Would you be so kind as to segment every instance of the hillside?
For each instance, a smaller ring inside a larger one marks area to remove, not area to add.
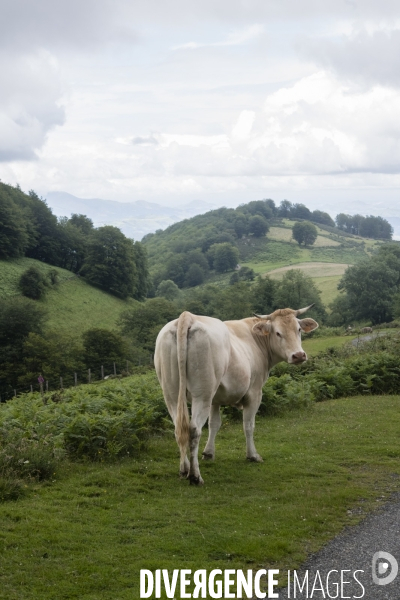
[[[257,237],[247,234],[238,239],[235,235],[234,224],[237,217],[233,209],[220,209],[178,223],[161,232],[146,237],[143,241],[148,253],[150,270],[156,282],[164,278],[173,278],[174,269],[166,270],[165,265],[174,263],[192,249],[204,250],[214,238],[218,242],[223,236],[238,247],[240,266],[252,269],[258,275],[264,276],[268,275],[275,279],[281,279],[288,268],[298,268],[312,277],[322,294],[321,298],[324,304],[329,304],[338,293],[337,285],[346,268],[371,254],[383,242],[349,234],[338,229],[316,224],[318,236],[312,247],[301,247],[292,238],[292,228],[296,220],[271,218],[269,231],[265,236]],[[211,282],[226,286],[232,273],[219,274],[214,271],[209,271],[204,283]]]
[[[67,270],[57,267],[56,269],[59,275],[59,284],[48,289],[45,297],[37,302],[45,308],[48,314],[46,325],[48,329],[70,332],[76,331],[79,335],[85,330],[96,327],[105,328],[113,328],[122,310],[137,302],[133,300],[124,301],[113,296],[88,284],[80,277]],[[45,274],[55,267],[30,258],[20,258],[18,259],[0,261],[0,297],[15,296],[20,295],[18,289],[18,280],[22,273],[29,267],[33,265]]]

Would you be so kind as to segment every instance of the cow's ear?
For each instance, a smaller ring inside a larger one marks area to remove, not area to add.
[[[311,318],[300,319],[299,322],[300,326],[303,331],[307,333],[315,329],[319,326],[317,322]]]
[[[271,322],[269,321],[259,321],[253,326],[252,331],[257,335],[267,335],[270,333],[271,329]]]

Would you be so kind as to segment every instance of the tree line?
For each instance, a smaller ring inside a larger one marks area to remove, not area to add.
[[[26,194],[17,187],[13,187],[0,182],[0,258],[5,259],[25,256],[82,275],[88,282],[121,298],[131,297],[141,300],[146,297],[149,287],[149,276],[146,252],[142,244],[126,237],[117,227],[109,226],[94,228],[92,220],[85,215],[73,214],[69,217],[57,218],[43,199],[39,198],[33,190]],[[29,279],[36,288],[42,287],[42,293],[46,283],[32,270],[23,285],[24,289],[28,290]]]

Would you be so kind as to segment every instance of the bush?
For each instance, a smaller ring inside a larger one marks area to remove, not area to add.
[[[46,291],[47,285],[47,280],[39,270],[34,266],[32,266],[22,273],[18,283],[18,286],[22,294],[26,297],[36,300],[40,299],[44,295]]]
[[[170,426],[170,421],[165,419],[167,411],[155,371],[128,378],[121,382],[117,381],[71,388],[62,393],[45,395],[46,405],[39,394],[26,394],[0,407],[0,434],[3,441],[0,447],[0,476],[5,473],[15,478],[42,479],[49,478],[54,471],[57,461],[66,456],[75,459],[86,458],[97,460],[135,454],[142,448],[150,434]]]

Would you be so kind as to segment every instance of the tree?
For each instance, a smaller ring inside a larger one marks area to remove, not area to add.
[[[161,328],[168,322],[178,317],[180,312],[178,308],[171,302],[163,298],[152,298],[143,303],[138,303],[135,307],[123,312],[120,317],[118,324],[122,335],[131,338],[135,345],[149,352],[153,352],[157,335]]]
[[[68,221],[72,225],[82,231],[85,235],[89,235],[92,231],[94,227],[93,225],[93,221],[85,215],[73,213]]]
[[[182,288],[184,284],[185,276],[185,257],[180,254],[175,254],[168,260],[166,266],[164,279],[168,279],[173,281],[178,287]]]
[[[162,297],[172,302],[178,298],[179,298],[182,293],[176,284],[171,280],[162,280],[158,286],[156,292],[156,297]]]
[[[249,232],[253,234],[256,237],[263,237],[269,230],[268,223],[265,218],[259,215],[254,215],[256,216],[251,217],[249,223]]]
[[[292,237],[297,241],[299,245],[304,244],[305,246],[309,246],[313,245],[317,238],[318,234],[316,227],[311,223],[307,221],[301,222],[296,222],[293,227],[292,232]]]
[[[41,334],[45,318],[45,311],[33,301],[27,298],[21,297],[12,297],[14,298],[0,299],[0,390],[9,390],[10,386],[17,385],[18,378],[24,368],[21,362],[23,344],[31,332]]]
[[[82,337],[84,350],[84,361],[87,368],[100,370],[103,365],[110,373],[113,369],[113,364],[116,363],[125,367],[125,362],[129,354],[129,348],[125,339],[117,332],[99,328],[94,328],[85,332]]]
[[[258,314],[268,314],[277,308],[275,300],[275,296],[277,283],[268,277],[262,278],[260,275],[251,289],[250,299],[252,311]]]
[[[94,230],[89,239],[87,253],[80,273],[91,283],[121,298],[138,297],[138,277],[135,257],[134,242],[126,237],[118,228],[111,226],[105,226]]]
[[[311,215],[310,218],[311,221],[324,225],[332,227],[335,227],[335,223],[328,213],[318,210],[314,210]]]
[[[197,264],[193,263],[189,268],[186,273],[184,284],[187,287],[193,287],[202,284],[204,280],[205,274],[203,269]]]
[[[287,200],[282,200],[278,209],[278,216],[282,218],[287,218],[291,216],[292,203]]]
[[[26,226],[25,217],[22,211],[6,193],[4,189],[0,187],[0,258],[6,258],[22,256],[27,248],[29,243],[29,239]]]
[[[59,238],[59,232],[57,219],[44,200],[39,198],[32,189],[29,193],[30,201],[30,207],[33,223],[37,232],[35,244],[30,247],[27,251],[26,256],[55,265],[60,266],[61,242]]]
[[[133,248],[134,250],[134,258],[136,267],[137,275],[137,291],[135,297],[136,299],[141,300],[145,299],[149,292],[151,284],[148,266],[148,262],[147,251],[145,247],[142,243],[136,241]]]
[[[248,317],[252,314],[249,296],[249,284],[242,282],[236,284],[221,290],[218,293],[214,295],[211,301],[211,311],[212,315],[222,320],[234,320]]]
[[[366,260],[347,269],[338,286],[338,290],[344,290],[347,304],[353,316],[353,320],[370,320],[373,324],[390,321],[393,317],[395,295],[399,292],[400,278],[400,259],[386,248],[370,260]]]
[[[237,238],[240,239],[249,232],[249,220],[247,216],[243,214],[239,214],[237,218],[235,219],[234,223],[234,227]]]
[[[227,243],[219,243],[211,246],[207,254],[211,263],[213,268],[219,273],[223,273],[235,269],[238,263],[239,257],[239,253],[237,248],[231,244]]]
[[[58,331],[46,331],[41,334],[30,332],[23,344],[22,353],[23,360],[22,367],[22,371],[18,378],[18,385],[27,387],[33,383],[37,383],[38,373],[41,373],[45,379],[59,381],[59,377],[63,377],[65,386],[72,382],[74,377],[74,373],[77,373],[80,380],[83,376],[86,380],[87,373],[83,359],[83,349],[81,339],[72,333],[70,334]]]
[[[41,298],[45,294],[47,285],[47,281],[40,270],[36,266],[32,265],[32,266],[22,273],[18,283],[18,286],[21,292],[25,297],[37,300]]]
[[[258,201],[252,201],[241,207],[242,211],[250,213],[252,215],[258,215],[263,217],[266,219],[271,219],[273,216],[273,211],[268,201],[260,200]]]
[[[278,282],[276,287],[274,301],[276,306],[280,308],[288,308],[297,309],[302,308],[311,304],[315,305],[310,313],[317,318],[323,321],[326,317],[326,312],[324,307],[320,298],[321,293],[316,286],[312,278],[306,275],[299,269],[291,269],[285,273],[282,281]]]
[[[290,209],[290,217],[293,218],[306,219],[310,219],[311,217],[311,211],[303,204],[299,203],[297,204],[293,204]]]

